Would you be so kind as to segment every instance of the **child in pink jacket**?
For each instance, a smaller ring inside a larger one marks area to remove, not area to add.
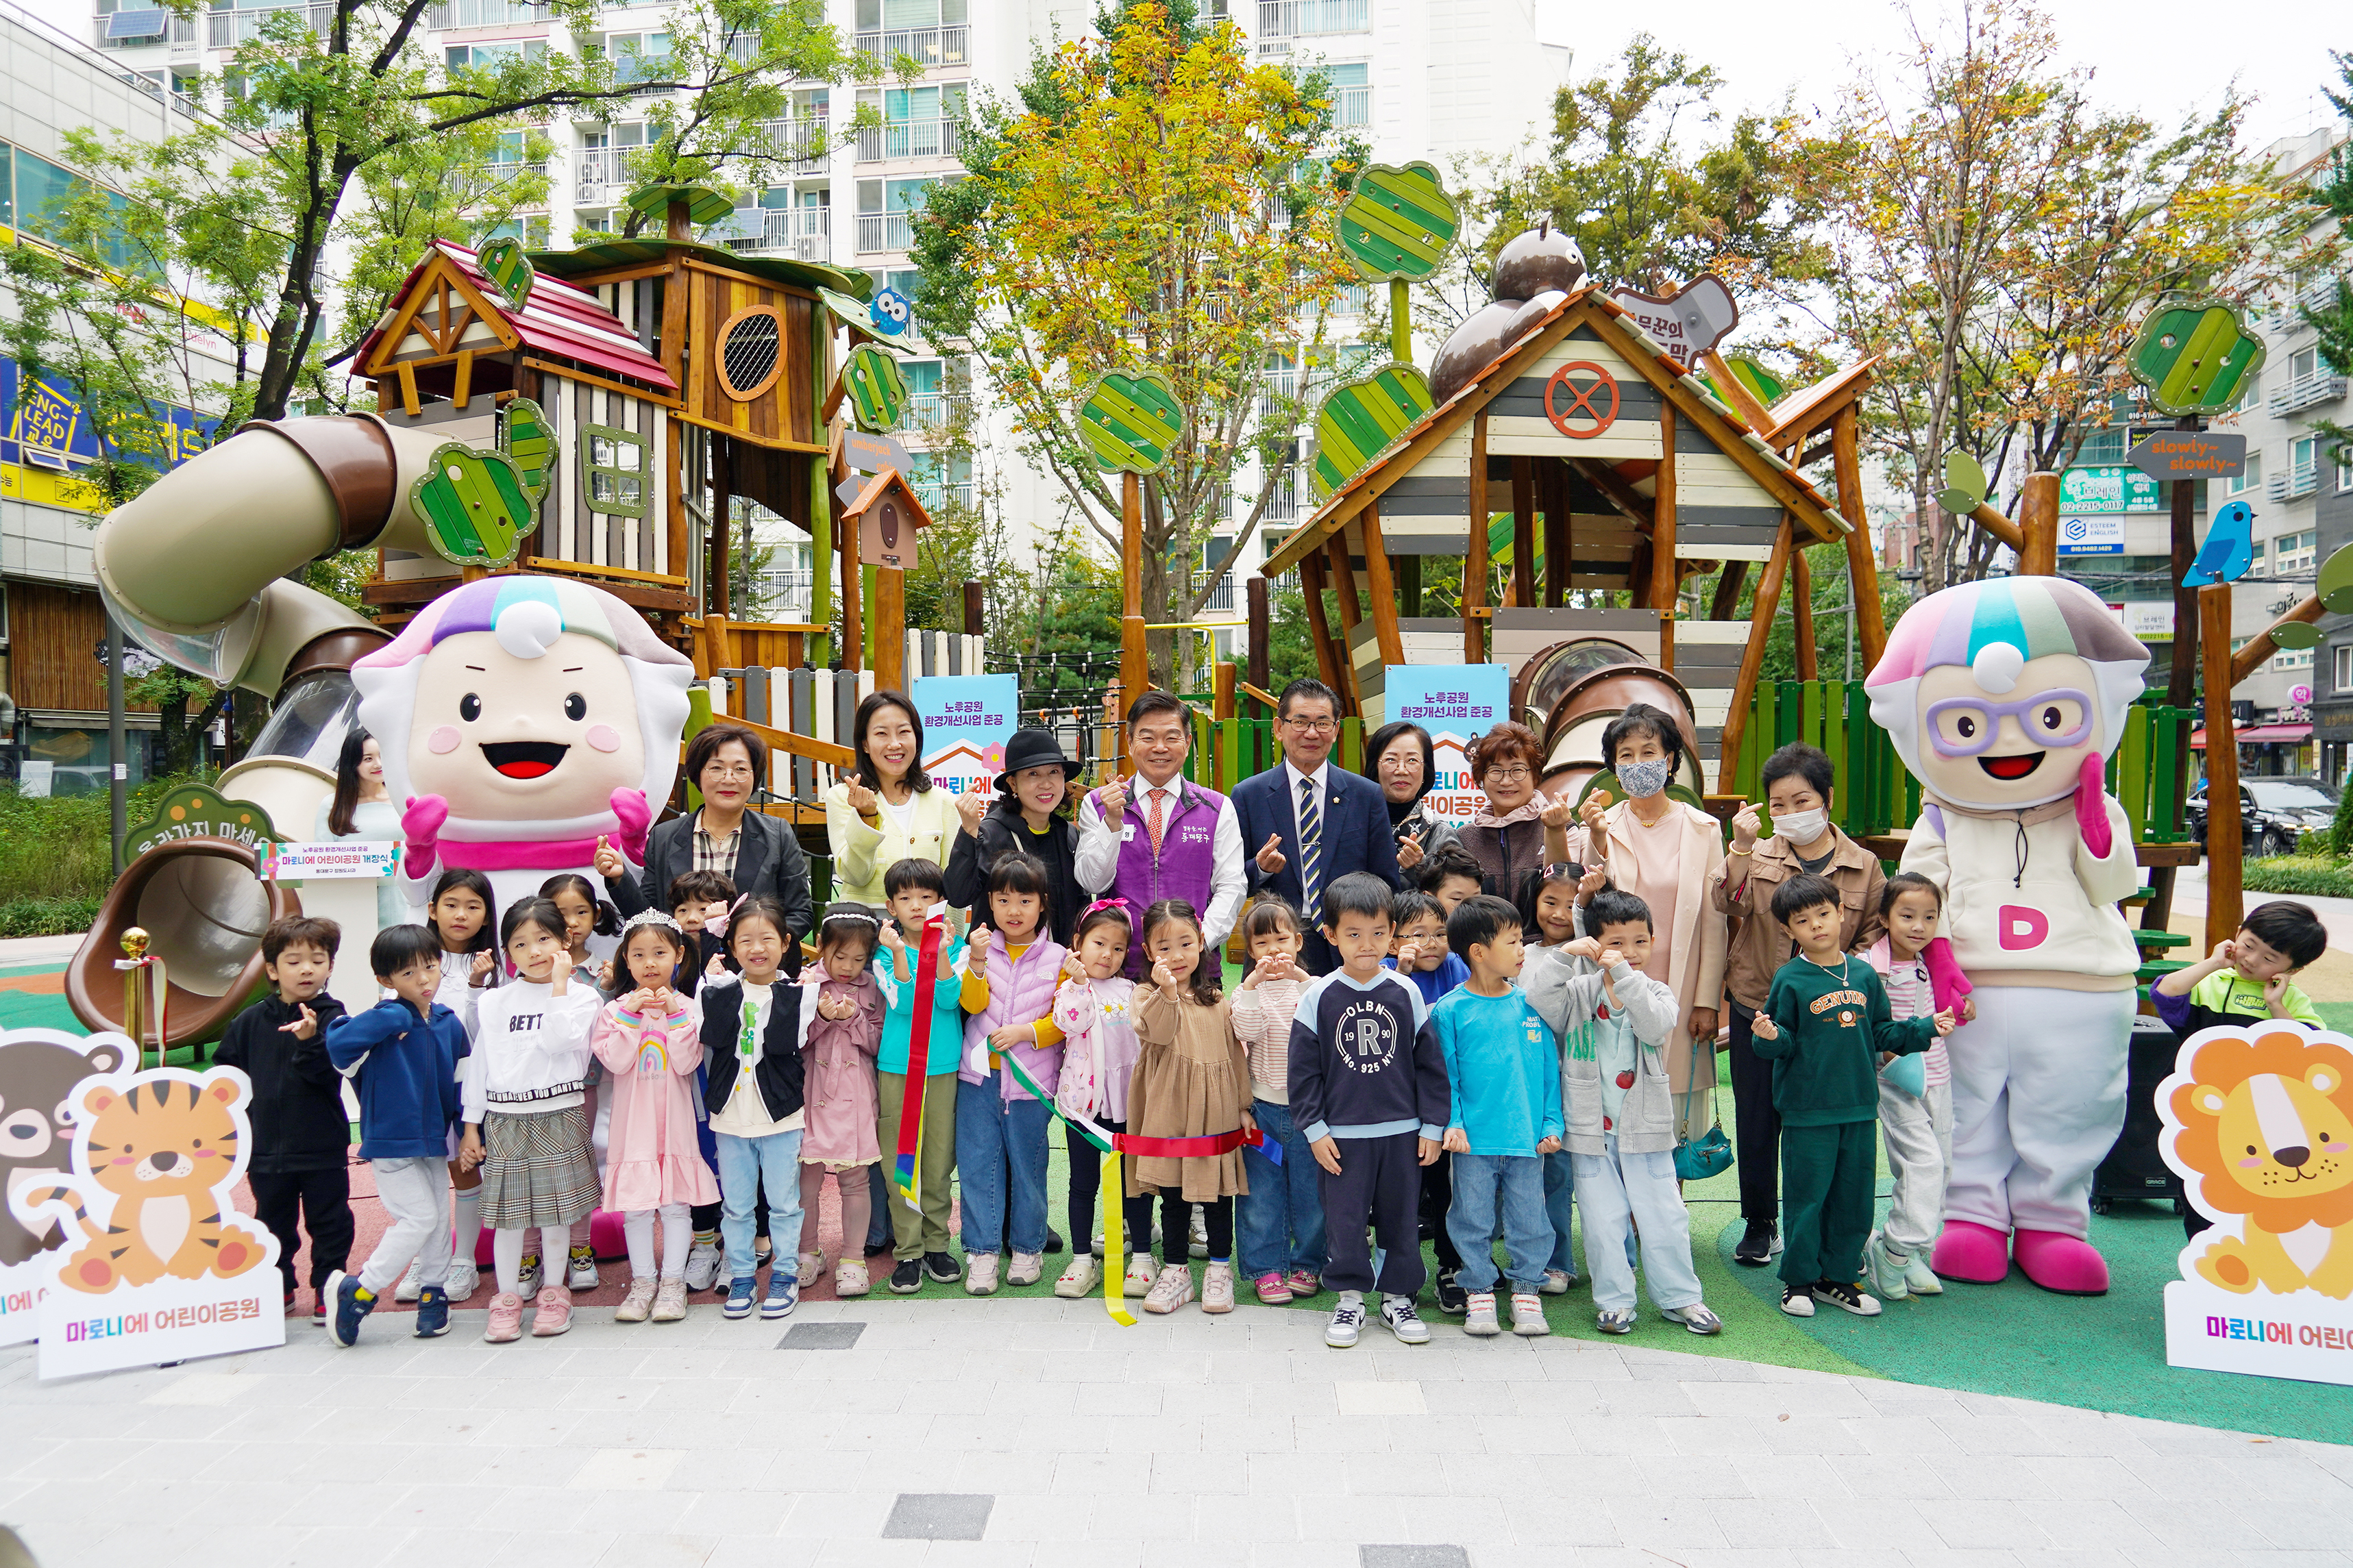
[[[830,907],[818,931],[818,973],[807,982],[817,990],[804,1048],[805,1128],[799,1155],[806,1249],[801,1253],[799,1279],[805,1287],[826,1267],[816,1220],[819,1197],[828,1173],[835,1181],[841,1211],[843,1250],[835,1273],[838,1297],[863,1297],[871,1286],[860,1250],[871,1220],[871,1191],[868,1167],[879,1163],[877,1062],[885,1010],[881,994],[871,970],[881,931],[879,916],[861,906],[839,904]]]

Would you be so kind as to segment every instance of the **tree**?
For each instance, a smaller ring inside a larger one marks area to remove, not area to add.
[[[1076,403],[1100,371],[1151,367],[1167,374],[1191,421],[1163,471],[1144,483],[1143,560],[1123,563],[1138,576],[1147,622],[1191,620],[1261,520],[1294,459],[1307,388],[1276,396],[1264,372],[1276,350],[1310,364],[1321,352],[1326,308],[1355,276],[1337,249],[1330,216],[1338,195],[1330,164],[1360,155],[1335,129],[1328,83],[1250,62],[1247,39],[1229,22],[1205,27],[1187,0],[1136,0],[1096,19],[1101,36],[1036,54],[1014,103],[982,99],[962,140],[967,179],[934,187],[913,226],[927,333],[972,354],[1027,451],[1060,482],[1084,525],[1118,557],[1121,486],[1094,463],[1076,427]],[[1236,472],[1254,458],[1264,479],[1223,566],[1200,576],[1192,570],[1210,535],[1226,525],[1225,500]],[[1173,682],[1176,642],[1166,631],[1151,636],[1154,679]]]
[[[1020,676],[1022,713],[1033,718],[1040,709],[1099,710],[1105,689],[1118,673],[1123,584],[1119,572],[1093,557],[1085,548],[1073,522],[1067,517],[1038,544],[1026,571],[1007,583],[1010,592],[991,595],[990,644],[1000,667]]]

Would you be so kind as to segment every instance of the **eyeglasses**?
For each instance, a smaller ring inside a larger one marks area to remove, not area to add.
[[[714,764],[705,768],[703,776],[714,782],[748,782],[756,775],[750,766],[738,767],[726,765]]]
[[[1283,721],[1295,730],[1311,735],[1333,733],[1337,730],[1337,721],[1331,718],[1290,718]]]
[[[1486,780],[1504,784],[1525,782],[1532,777],[1531,770],[1526,765],[1492,766],[1483,775]]]
[[[1961,758],[1980,755],[1994,745],[2003,717],[2018,718],[2028,742],[2062,750],[2080,744],[2093,732],[2096,714],[2090,695],[2077,689],[2052,689],[2021,700],[1996,703],[1978,698],[1956,698],[1930,704],[1924,716],[1932,747],[1944,758]]]

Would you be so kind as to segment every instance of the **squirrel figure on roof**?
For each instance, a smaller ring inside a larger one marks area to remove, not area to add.
[[[1492,279],[1493,301],[1461,322],[1432,358],[1429,380],[1433,401],[1441,405],[1461,389],[1471,377],[1531,329],[1582,279],[1587,268],[1579,247],[1567,232],[1554,228],[1547,220],[1509,240],[1496,258]]]

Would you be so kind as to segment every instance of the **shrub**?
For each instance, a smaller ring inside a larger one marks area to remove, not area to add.
[[[2353,870],[2343,861],[2299,854],[2245,861],[2242,870],[2242,884],[2245,890],[2309,897],[2353,898]]]
[[[0,939],[78,934],[86,931],[96,921],[100,900],[95,897],[69,897],[65,898],[21,898],[0,904]]]
[[[37,798],[22,795],[13,785],[0,784],[0,907],[28,900],[101,898],[112,882],[110,803],[104,792]],[[162,795],[185,779],[155,779],[132,792],[127,805],[127,821],[135,826],[155,814]]]
[[[2342,792],[2328,831],[2328,849],[2335,857],[2343,858],[2353,852],[2353,788],[2346,788]]]

